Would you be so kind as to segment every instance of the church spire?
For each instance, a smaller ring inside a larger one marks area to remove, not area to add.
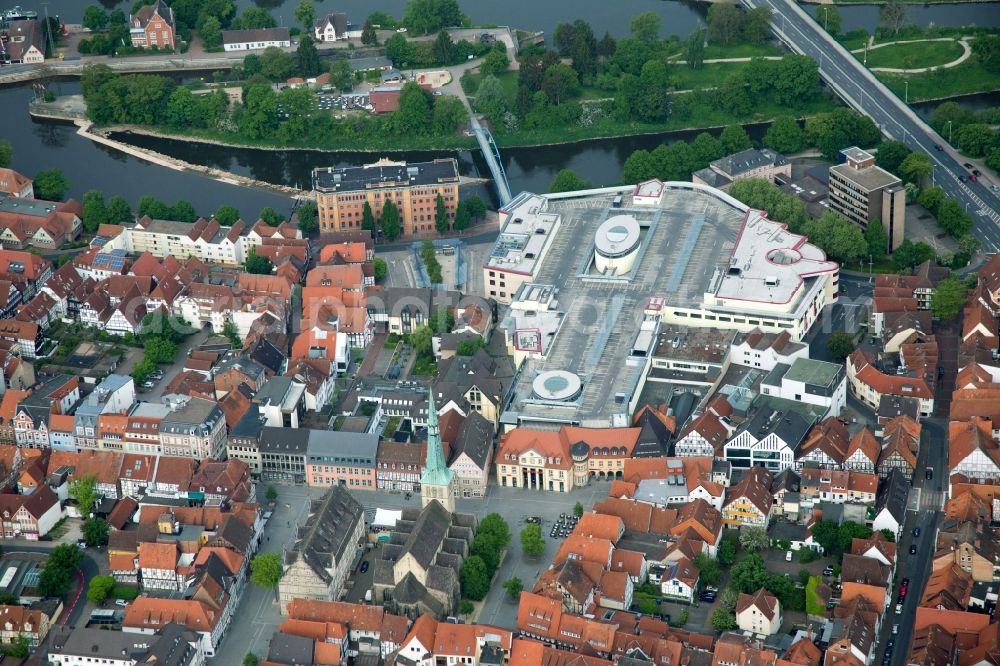
[[[443,451],[439,424],[432,389],[430,389],[428,399],[427,444],[425,466],[420,478],[422,501],[424,507],[432,500],[437,500],[449,511],[454,511],[453,490],[452,486],[454,473],[447,466]]]
[[[425,467],[428,475],[446,468],[443,454],[439,423],[433,396],[433,389],[430,389],[428,399],[427,440],[426,462]]]

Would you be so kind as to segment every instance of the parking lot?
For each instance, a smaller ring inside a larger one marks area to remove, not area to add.
[[[320,110],[333,111],[370,111],[373,109],[367,94],[349,94],[345,95],[327,94],[318,94],[316,97],[317,105]]]

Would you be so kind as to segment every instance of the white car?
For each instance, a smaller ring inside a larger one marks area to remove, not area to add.
[[[895,614],[899,615],[902,614],[903,609],[903,605],[901,604],[897,604],[895,608]]]
[[[115,604],[117,606],[122,607],[126,607],[128,606],[128,602],[126,600],[122,599],[116,599]]]
[[[786,554],[785,558],[786,562],[791,562],[793,558],[793,552],[790,550],[786,552]]]
[[[405,27],[401,27],[396,30],[397,33],[405,33],[407,32],[407,28]]]

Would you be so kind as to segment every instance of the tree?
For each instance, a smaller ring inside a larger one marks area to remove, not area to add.
[[[920,205],[936,216],[941,205],[945,200],[948,197],[942,188],[935,186],[923,190],[916,200]]]
[[[722,565],[729,566],[735,562],[737,553],[738,537],[736,532],[728,531],[723,534],[718,551],[718,557],[719,561]]]
[[[224,324],[222,335],[228,338],[232,349],[242,349],[242,342],[237,325],[229,318],[227,318]]]
[[[878,166],[894,174],[899,172],[900,167],[911,152],[903,142],[888,140],[880,143],[877,149],[876,158],[876,162]]]
[[[983,157],[998,144],[999,134],[987,123],[970,123],[954,129],[954,141],[966,155],[974,157]]]
[[[487,571],[486,565],[481,557],[477,555],[471,555],[462,562],[460,570],[461,589],[463,596],[475,601],[480,601],[485,597],[489,590],[490,577]]]
[[[374,276],[376,283],[381,282],[387,273],[387,264],[384,259],[376,257],[374,260]]]
[[[751,552],[763,551],[770,546],[770,538],[764,528],[756,527],[746,527],[740,531],[739,537],[739,541],[744,550]]]
[[[568,98],[576,95],[579,91],[579,83],[576,71],[569,66],[561,63],[555,63],[545,70],[542,83],[542,89],[554,105],[558,105]]]
[[[198,216],[193,206],[190,202],[183,200],[178,200],[171,208],[167,219],[189,223],[193,223],[197,220]]]
[[[277,26],[277,22],[273,15],[263,8],[250,6],[244,8],[239,17],[232,21],[229,27],[234,30],[241,29],[262,29],[273,28]]]
[[[82,532],[87,545],[93,547],[103,545],[107,543],[109,530],[108,524],[104,519],[95,517],[86,519],[82,525]]]
[[[770,32],[771,12],[770,8],[766,7],[757,7],[745,12],[742,23],[742,35],[744,40],[749,43],[759,45],[767,41]]]
[[[868,248],[868,252],[872,259],[880,260],[885,256],[888,246],[889,238],[880,219],[875,218],[870,222],[864,232],[864,237]]]
[[[439,193],[437,194],[435,206],[435,226],[439,234],[445,234],[449,229],[449,220],[447,208],[443,196]]]
[[[505,71],[510,67],[510,62],[505,49],[502,43],[498,43],[499,48],[492,48],[486,55],[480,68],[480,72],[485,75],[494,75]]]
[[[892,530],[887,528],[880,529],[880,532],[886,539],[888,541],[894,543],[896,540],[896,534]]]
[[[740,11],[735,5],[725,4],[712,4],[709,8],[707,17],[708,25],[708,35],[711,42],[726,45],[734,43],[739,37],[742,30],[743,17]]]
[[[354,83],[354,75],[348,60],[344,59],[339,59],[334,61],[330,68],[331,84],[335,86],[339,91],[344,92],[350,91],[353,87]]]
[[[713,630],[719,633],[733,630],[737,628],[737,624],[735,614],[731,611],[727,611],[721,608],[716,610],[712,613],[710,622]]]
[[[838,552],[848,552],[851,548],[852,542],[855,538],[866,539],[870,537],[872,533],[872,529],[865,525],[849,520],[840,525],[838,529],[837,546]]]
[[[253,652],[248,652],[244,657],[242,662],[242,666],[259,666],[259,659]]]
[[[839,533],[839,527],[837,523],[831,520],[819,520],[813,527],[813,540],[822,547],[824,552],[828,553],[832,553],[836,550]]]
[[[457,0],[408,0],[405,11],[403,21],[408,29],[419,34],[429,34],[446,27],[462,26],[466,20],[459,7]]]
[[[292,74],[295,64],[291,55],[276,47],[268,47],[260,54],[261,74],[266,78],[272,81],[286,81]]]
[[[706,33],[704,29],[699,28],[688,39],[685,58],[689,68],[697,70],[702,68],[704,61]]]
[[[409,63],[413,57],[413,48],[402,34],[396,33],[387,40],[384,45],[386,57],[397,67],[402,67]]]
[[[316,9],[313,0],[301,0],[293,11],[293,16],[295,20],[303,26],[304,31],[312,33],[314,24],[316,17]]]
[[[85,10],[83,16],[82,23],[85,28],[94,32],[102,30],[108,25],[109,19],[108,15],[104,9],[98,5],[89,5]]]
[[[545,547],[545,542],[542,536],[540,527],[536,524],[529,524],[522,529],[520,535],[520,540],[523,553],[527,557],[539,557],[544,553]]]
[[[905,17],[906,9],[905,5],[899,0],[889,0],[880,7],[879,14],[880,26],[896,35],[902,26]]]
[[[91,603],[98,604],[102,603],[109,595],[116,583],[115,579],[109,575],[97,575],[92,578],[89,584],[87,594],[87,598]]]
[[[837,331],[832,333],[826,342],[826,347],[835,362],[841,363],[855,350],[854,338],[850,333],[843,331]]]
[[[266,499],[270,502],[274,502],[278,496],[278,492],[275,486],[269,485],[266,491]]]
[[[899,172],[907,182],[912,182],[920,185],[930,176],[933,169],[933,164],[930,158],[927,154],[918,152],[911,152],[902,162],[899,166]]]
[[[285,221],[285,217],[273,208],[269,206],[262,209],[259,214],[259,219],[263,221],[268,225],[272,227],[276,227]]]
[[[960,237],[970,232],[972,228],[973,222],[971,217],[955,199],[947,198],[939,204],[936,214],[939,226],[950,234],[956,238]]]
[[[231,205],[221,205],[216,211],[213,216],[220,224],[230,226],[240,219],[240,213],[238,209]]]
[[[5,139],[0,139],[0,167],[7,168],[12,164],[13,158],[13,148],[9,141]]]
[[[96,232],[99,226],[108,222],[107,210],[105,205],[103,192],[96,190],[90,190],[83,196],[83,225],[86,232],[92,234]]]
[[[774,121],[768,129],[763,139],[763,145],[781,153],[797,153],[804,147],[804,134],[797,120],[791,116],[781,116]]]
[[[630,21],[630,31],[635,38],[650,45],[655,44],[659,38],[661,18],[655,13],[651,11],[647,11],[632,17]]]
[[[250,564],[251,568],[251,582],[258,587],[265,589],[270,589],[274,590],[276,601],[278,597],[278,591],[277,587],[282,575],[283,571],[280,553],[274,552],[267,552],[258,555],[253,558]]]
[[[249,79],[256,75],[261,74],[262,70],[262,65],[260,57],[255,52],[245,55],[242,66],[244,79]]]
[[[370,19],[365,21],[362,29],[361,38],[362,45],[363,44],[371,46],[377,45],[378,39],[373,24]]]
[[[452,64],[456,56],[456,48],[454,43],[449,34],[446,30],[440,30],[437,35],[432,45],[432,51],[434,60],[443,66]]]
[[[269,258],[262,256],[256,254],[255,248],[251,248],[247,256],[244,266],[244,270],[248,273],[262,275],[270,275],[273,269],[273,265]]]
[[[77,569],[83,558],[82,554],[75,544],[60,544],[50,551],[48,559],[39,577],[38,590],[43,597],[58,597],[64,595],[69,589],[72,576]]]
[[[984,68],[992,72],[1000,71],[1000,36],[993,34],[981,34],[976,36],[971,45],[973,53],[977,60],[982,64]]]
[[[308,234],[317,230],[318,226],[317,222],[318,210],[316,203],[312,201],[306,201],[299,205],[296,211],[298,223],[298,227],[303,234]]]
[[[131,221],[133,218],[130,206],[124,198],[116,195],[107,202],[106,213],[107,222],[113,224],[122,224],[120,223]]]
[[[612,57],[616,50],[616,40],[606,31],[604,35],[598,43],[597,46],[597,52],[598,56],[606,60]]]
[[[383,205],[379,219],[379,223],[382,233],[389,242],[393,241],[401,234],[401,222],[398,208],[393,201],[387,199]]]
[[[841,32],[842,28],[842,17],[838,9],[835,5],[821,5],[817,11],[817,21],[823,26],[825,31],[835,36]]]
[[[203,42],[206,47],[216,47],[222,44],[222,26],[219,20],[213,16],[209,16],[202,22],[198,31],[201,37]]]
[[[489,118],[497,126],[503,115],[508,109],[507,95],[501,82],[491,74],[486,74],[480,83],[475,95],[475,108]]]
[[[56,167],[52,169],[44,170],[37,173],[34,180],[34,190],[36,198],[52,201],[59,201],[63,200],[70,187],[68,180],[62,171]]]
[[[370,231],[374,229],[374,216],[369,202],[365,200],[362,213],[362,221],[361,228]]]
[[[299,44],[296,50],[296,65],[299,74],[304,77],[313,77],[317,75],[322,71],[322,67],[313,37],[307,34],[302,34],[300,38]]]
[[[701,552],[694,558],[694,564],[700,570],[699,583],[706,585],[717,585],[722,576],[722,571],[720,566],[718,560],[712,557],[705,552]]]
[[[71,482],[68,489],[68,493],[76,502],[81,515],[88,516],[92,508],[99,497],[96,487],[96,478],[92,475],[85,475]]]
[[[584,508],[581,502],[577,501],[574,506],[573,511],[574,515],[578,518],[582,517],[584,513]]]
[[[746,130],[740,125],[730,125],[725,127],[719,137],[723,150],[725,154],[733,154],[751,148],[752,144]],[[724,5],[714,5],[711,7],[722,6]]]
[[[411,81],[404,84],[399,96],[399,108],[393,115],[392,120],[399,133],[405,135],[417,135],[427,133],[431,126],[432,112],[432,94],[419,86],[416,82]]]
[[[589,183],[580,178],[575,172],[570,169],[562,169],[556,175],[550,186],[549,191],[551,193],[574,191],[587,189],[591,187]]]
[[[962,282],[955,278],[949,278],[940,282],[932,293],[931,302],[931,310],[935,317],[943,321],[950,321],[956,318],[961,311],[965,302],[966,288]]]
[[[479,220],[485,217],[487,210],[485,202],[478,195],[470,195],[464,199],[468,206],[470,215],[473,220]]]
[[[512,601],[516,601],[524,588],[521,579],[517,577],[513,577],[503,582],[502,586],[506,592],[508,597]]]

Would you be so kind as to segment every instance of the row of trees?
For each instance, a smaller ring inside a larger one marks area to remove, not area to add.
[[[489,590],[490,582],[499,566],[503,553],[510,542],[511,536],[509,527],[505,520],[497,513],[491,513],[481,520],[470,548],[470,555],[463,561],[460,571],[460,579],[463,598],[475,601],[483,600]]]
[[[492,47],[462,39],[456,44],[446,30],[440,30],[433,41],[422,40],[418,41],[408,40],[404,34],[396,33],[384,43],[385,53],[395,66],[402,68],[412,68],[456,65],[467,60],[470,56],[477,57],[496,53],[501,55],[506,61],[506,51],[504,45],[499,42]],[[494,55],[489,68],[495,69],[498,56]]]
[[[955,102],[948,101],[936,107],[931,116],[930,123],[935,130],[969,157],[986,157],[986,163],[991,168],[1000,170],[1000,131],[994,129],[1000,115],[1000,110],[994,109],[975,111],[964,108]],[[1000,37],[980,35],[973,42],[974,49],[981,44],[992,44],[989,58],[990,66],[1000,70]],[[992,49],[996,49],[995,55]]]
[[[627,183],[636,183],[652,178],[658,178],[662,180],[690,180],[691,173],[708,166],[711,161],[752,147],[751,140],[743,127],[738,124],[725,127],[719,137],[715,138],[707,132],[701,132],[692,142],[678,141],[668,144],[662,144],[652,151],[640,149],[633,152],[626,160],[623,167],[623,181]]]
[[[770,33],[771,11],[768,7],[760,7],[746,11],[739,9],[737,5],[723,4],[712,4],[709,9],[707,17],[709,41],[723,45],[731,45],[736,43],[763,44],[769,39]]]

